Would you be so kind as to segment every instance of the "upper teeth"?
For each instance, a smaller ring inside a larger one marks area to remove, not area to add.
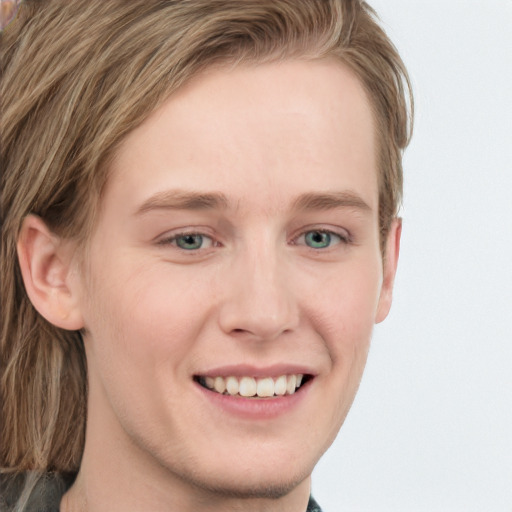
[[[217,392],[232,395],[239,395],[245,397],[251,397],[255,396],[262,397],[282,396],[286,394],[293,394],[302,382],[303,374],[294,374],[292,375],[283,375],[275,379],[268,377],[262,378],[244,377],[238,378],[233,376],[225,377],[220,376],[214,377],[203,377],[199,381],[209,389]]]

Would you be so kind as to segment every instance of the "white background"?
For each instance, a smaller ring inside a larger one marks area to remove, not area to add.
[[[405,61],[413,81],[417,111],[414,139],[405,156],[405,199],[402,213],[404,220],[401,256],[392,311],[387,320],[376,328],[366,372],[353,407],[334,445],[324,456],[313,475],[313,493],[325,512],[442,512],[512,512],[512,0],[370,0]]]

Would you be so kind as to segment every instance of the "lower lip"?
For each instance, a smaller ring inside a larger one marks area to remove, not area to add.
[[[266,420],[276,418],[291,413],[307,397],[313,379],[307,382],[292,395],[287,395],[270,398],[249,398],[220,394],[207,389],[196,382],[197,388],[208,402],[225,413],[231,415],[244,419],[253,420]]]

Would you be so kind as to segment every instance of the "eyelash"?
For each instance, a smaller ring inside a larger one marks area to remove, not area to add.
[[[303,245],[314,251],[322,251],[327,250],[337,245],[348,245],[353,243],[350,234],[346,233],[343,234],[332,230],[321,228],[310,228],[303,231],[297,236],[292,239],[292,245]],[[192,254],[198,253],[199,251],[221,246],[221,243],[216,241],[210,236],[198,231],[184,231],[162,239],[158,241],[158,245],[165,246],[170,245],[175,247],[179,250]],[[206,239],[210,241],[210,245],[207,247],[202,246],[197,248],[187,249],[179,246],[177,241],[186,237],[201,237],[201,242]],[[325,247],[313,247],[306,244],[306,236],[309,234],[318,234],[329,237],[329,244]],[[304,243],[297,243],[299,239],[304,239]],[[333,238],[337,239],[337,243],[331,243]]]

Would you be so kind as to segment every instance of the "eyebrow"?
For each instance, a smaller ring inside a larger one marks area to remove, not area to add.
[[[228,206],[228,201],[225,195],[221,193],[206,193],[190,192],[174,190],[156,193],[146,200],[136,211],[136,215],[143,214],[155,210],[199,210],[226,209]]]
[[[136,216],[155,210],[203,210],[226,209],[231,205],[224,193],[216,192],[207,193],[176,190],[170,190],[157,193],[148,198],[136,211]],[[339,208],[351,208],[371,213],[371,207],[358,195],[352,192],[344,191],[345,192],[321,193],[306,193],[299,196],[292,202],[292,209],[299,211],[328,210]]]
[[[351,208],[363,211],[364,212],[371,212],[372,208],[358,195],[352,192],[344,191],[345,192],[323,193],[307,193],[300,196],[294,201],[293,205],[294,209],[301,211],[318,210],[329,210],[339,208]]]

